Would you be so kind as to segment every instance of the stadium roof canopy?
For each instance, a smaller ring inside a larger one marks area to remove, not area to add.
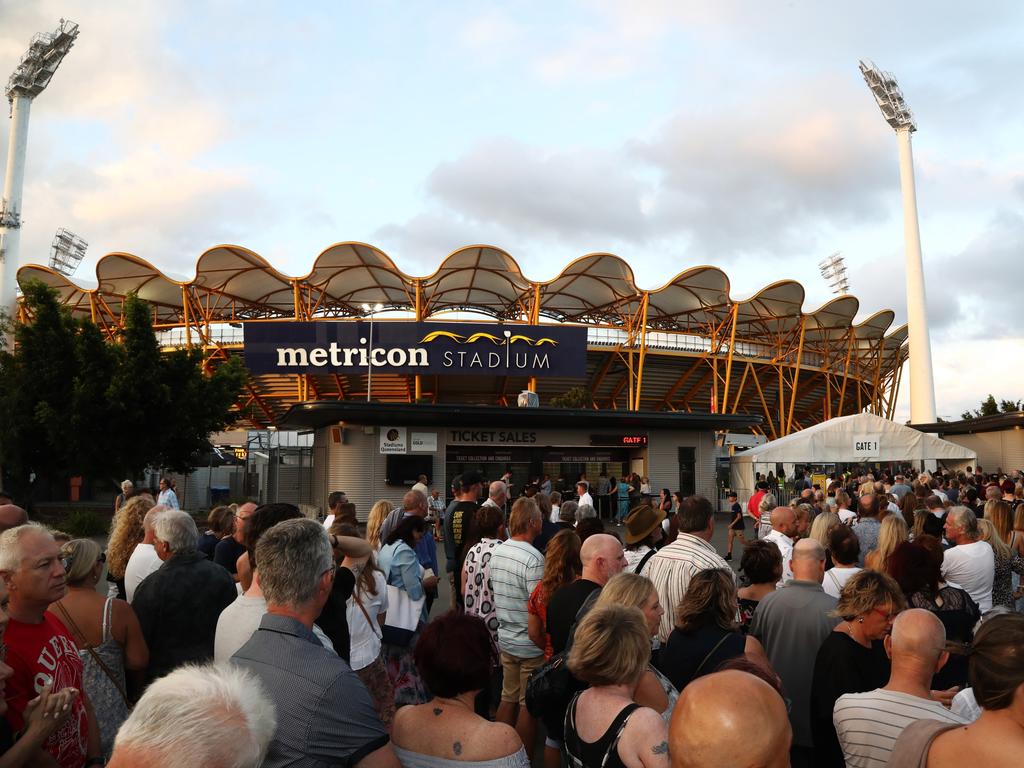
[[[891,416],[908,347],[906,326],[891,330],[894,314],[885,309],[854,325],[861,304],[852,296],[840,296],[806,311],[804,287],[791,279],[771,283],[749,297],[734,298],[726,272],[709,265],[687,268],[657,289],[640,288],[628,263],[612,253],[591,253],[570,262],[550,281],[528,279],[512,256],[497,247],[476,244],[451,252],[431,275],[404,274],[382,250],[361,242],[341,242],[321,251],[305,276],[284,275],[257,253],[236,245],[219,245],[200,254],[192,277],[173,276],[129,253],[109,253],[97,262],[95,288],[78,283],[43,265],[25,265],[18,270],[19,283],[37,279],[54,288],[73,313],[93,319],[113,339],[123,325],[123,301],[131,292],[150,303],[155,327],[179,338],[166,344],[201,344],[211,360],[241,353],[241,324],[266,320],[341,320],[367,317],[363,306],[381,304],[386,311],[376,319],[450,319],[467,312],[492,320],[533,324],[564,323],[588,325],[588,369],[581,376],[596,408],[754,413],[764,416],[771,436],[777,437],[818,421],[865,408]],[[296,384],[294,375],[253,375],[244,405],[254,426],[279,423],[290,404],[325,398],[366,398],[370,383],[363,375],[307,376]],[[500,404],[526,384],[510,377],[508,381],[434,380],[421,390],[421,378],[374,373],[371,397],[388,402],[419,401]],[[568,380],[546,381],[542,399],[582,383]]]

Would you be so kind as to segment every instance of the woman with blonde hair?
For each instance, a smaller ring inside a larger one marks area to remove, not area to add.
[[[380,532],[383,522],[394,509],[393,505],[386,500],[379,500],[372,506],[368,516],[366,527],[366,538],[375,551],[379,551],[382,545],[380,538]]]
[[[600,592],[594,607],[606,605],[619,605],[638,608],[642,611],[648,624],[652,640],[657,636],[661,618],[664,614],[655,586],[648,578],[631,572],[623,572],[610,579]],[[669,680],[650,663],[647,670],[642,676],[633,698],[640,705],[650,707],[661,714],[668,724],[679,693]]]
[[[826,551],[826,570],[830,568],[832,564],[828,548],[829,535],[834,528],[840,524],[839,516],[830,508],[826,508],[826,511],[819,513],[813,520],[808,535],[808,537],[818,541]]]
[[[986,517],[977,520],[981,540],[985,541],[992,547],[995,561],[995,572],[992,589],[992,607],[1003,606],[1013,611],[1014,601],[1011,574],[1024,575],[1024,560],[1016,552],[1012,551],[1005,541],[1000,537],[997,530],[992,521]]]
[[[851,525],[856,521],[857,516],[856,512],[850,509],[851,503],[850,496],[843,490],[838,490],[835,495],[836,507],[836,512],[841,523]]]
[[[144,672],[149,660],[149,652],[137,617],[130,605],[122,600],[102,596],[96,589],[106,560],[98,544],[89,539],[74,539],[61,548],[62,563],[66,571],[68,591],[61,600],[51,605],[53,612],[64,624],[74,639],[83,665],[83,686],[93,710],[99,730],[103,757],[109,758],[117,730],[127,717],[131,696],[128,683],[135,694],[141,693]],[[130,678],[126,682],[126,669]],[[136,500],[130,499],[125,506]]]
[[[880,523],[878,542],[877,547],[865,555],[865,568],[888,573],[888,561],[892,553],[899,544],[909,540],[909,535],[907,525],[901,518],[895,515],[889,515]]]
[[[777,507],[777,499],[773,494],[768,493],[763,496],[758,505],[759,515],[759,521],[758,538],[763,538],[771,532],[772,528],[770,520],[771,512]]]
[[[110,594],[125,600],[125,571],[130,557],[136,546],[144,540],[143,519],[148,511],[155,506],[153,499],[148,496],[141,495],[133,497],[124,503],[114,517],[107,547],[107,580],[116,583],[116,594],[112,588]]]
[[[569,768],[589,768],[593,766],[630,766],[634,768],[668,768],[668,727],[658,712],[634,702],[635,691],[649,664],[650,638],[648,622],[640,609],[618,605],[603,605],[588,612],[577,628],[568,660],[569,671],[590,687],[573,697],[564,718],[564,750]]]

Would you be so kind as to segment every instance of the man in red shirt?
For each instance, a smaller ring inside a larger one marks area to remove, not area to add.
[[[760,518],[760,514],[759,505],[763,497],[767,494],[768,488],[768,484],[763,481],[756,484],[756,491],[751,497],[748,503],[748,515],[754,519],[755,523],[755,539],[757,531],[756,525]]]
[[[48,611],[48,605],[64,597],[66,576],[58,546],[48,531],[39,525],[28,524],[5,531],[0,537],[0,571],[9,591],[9,622],[3,638],[7,647],[7,663],[15,672],[7,684],[8,711],[6,717],[12,729],[16,731],[22,727],[25,706],[49,684],[55,692],[71,686],[82,692],[73,705],[73,711],[63,726],[51,735],[42,747],[61,768],[81,768],[101,764],[99,733],[92,710],[83,689],[83,667],[76,644],[62,623]]]

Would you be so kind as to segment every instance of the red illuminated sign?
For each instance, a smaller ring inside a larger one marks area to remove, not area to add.
[[[598,446],[626,446],[635,447],[648,445],[648,434],[616,434],[614,435],[591,435],[591,445]]]

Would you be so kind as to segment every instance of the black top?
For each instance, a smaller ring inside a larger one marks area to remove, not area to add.
[[[551,539],[563,529],[545,517],[542,521],[542,528],[541,532],[534,540],[532,544],[537,550],[543,553],[546,551],[546,547]]]
[[[347,621],[347,601],[352,595],[355,584],[355,578],[352,571],[344,567],[338,567],[336,571],[332,590],[316,623],[331,641],[338,655],[347,663],[350,658],[350,636]]]
[[[238,597],[235,584],[225,571],[207,560],[201,553],[193,552],[174,556],[141,582],[135,592],[132,607],[137,615],[150,655],[146,679],[153,680],[188,662],[204,663],[213,658],[216,625],[221,611]]]
[[[859,644],[843,631],[832,631],[822,644],[815,659],[811,689],[810,718],[815,751],[815,765],[819,768],[845,768],[845,762],[833,723],[833,712],[836,701],[842,694],[867,692],[883,686],[887,683],[890,675],[890,663],[881,641],[875,641],[870,649]]]
[[[446,515],[443,531],[446,557],[446,570],[457,575],[461,573],[464,557],[465,544],[469,537],[471,525],[478,506],[474,501],[458,501]],[[461,603],[461,593],[458,596]]]
[[[673,630],[660,654],[659,660],[660,670],[670,680],[677,690],[681,690],[695,678],[712,672],[724,661],[743,655],[746,641],[744,635],[738,631],[726,630],[714,624],[707,624],[693,632],[685,633],[677,628]]]
[[[932,690],[945,690],[955,685],[963,687],[967,684],[968,660],[965,651],[973,638],[973,630],[980,616],[980,609],[973,599],[962,589],[946,585],[939,590],[937,597],[933,598],[924,592],[918,592],[908,597],[908,607],[932,611],[945,627],[947,643],[956,644],[951,652],[947,664],[933,677]]]
[[[216,547],[219,541],[218,537],[210,531],[205,531],[199,538],[196,549],[206,555],[208,559],[213,560]]]
[[[214,551],[213,562],[223,567],[233,576],[237,574],[236,565],[238,559],[246,550],[245,546],[236,542],[231,535],[217,542]]]
[[[551,638],[553,653],[557,654],[563,651],[567,645],[571,628],[576,621],[576,617],[580,609],[592,592],[601,589],[601,585],[586,579],[579,579],[556,590],[549,601],[547,612],[547,631]]]
[[[570,758],[570,764],[580,765],[584,768],[626,768],[617,750],[619,740],[629,717],[640,705],[632,703],[623,708],[609,726],[605,733],[596,742],[585,742],[578,736],[575,723],[578,697],[573,701],[566,720],[565,739],[565,746]]]

